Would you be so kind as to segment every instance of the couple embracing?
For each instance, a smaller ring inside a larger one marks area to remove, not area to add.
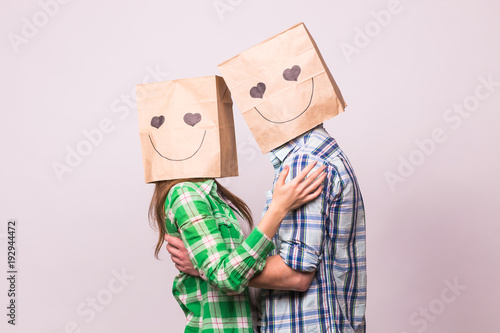
[[[344,111],[346,104],[314,41],[303,24],[299,24],[218,65],[224,79],[216,76],[151,83],[137,86],[140,135],[146,182],[156,184],[148,215],[159,232],[155,253],[156,258],[165,240],[172,259],[180,272],[174,280],[173,294],[187,317],[186,332],[365,332],[366,282],[365,221],[363,201],[353,169],[343,151],[323,127],[323,122]],[[214,179],[238,175],[231,95],[235,100],[263,153],[267,153],[275,171],[275,179],[269,192],[261,221],[254,227],[250,210],[244,202]]]

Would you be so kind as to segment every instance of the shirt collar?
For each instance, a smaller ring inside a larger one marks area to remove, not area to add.
[[[206,196],[210,194],[210,193],[217,190],[217,188],[214,179],[208,179],[204,181],[197,184],[199,185],[200,191]]]
[[[228,204],[222,197],[219,193],[217,185],[214,179],[210,178],[198,184],[202,193],[206,196],[210,196],[214,199],[217,200],[222,203],[227,205]]]
[[[287,158],[289,154],[295,150],[300,148],[300,147],[304,146],[310,137],[312,132],[317,128],[322,127],[322,123],[316,127],[297,137],[287,142],[281,146],[270,151],[269,153],[269,157],[273,166],[275,170],[279,170],[283,161]]]

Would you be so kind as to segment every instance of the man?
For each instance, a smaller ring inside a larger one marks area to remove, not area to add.
[[[264,271],[251,280],[250,285],[265,288],[262,295],[265,302],[261,332],[365,332],[366,279],[365,228],[363,200],[352,168],[347,158],[335,141],[321,125],[310,131],[273,150],[269,153],[275,172],[279,173],[285,164],[290,166],[290,176],[295,175],[312,161],[318,161],[318,166],[326,165],[327,178],[324,184],[324,189],[319,198],[287,215],[273,241],[277,247],[268,259]],[[280,276],[293,276],[294,272],[307,276],[308,280],[300,288],[309,287],[304,292],[271,290],[280,289],[267,282],[276,279]],[[267,204],[271,203],[268,196]]]

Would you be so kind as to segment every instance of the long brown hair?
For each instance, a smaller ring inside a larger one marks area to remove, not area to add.
[[[166,180],[156,182],[155,188],[149,208],[148,216],[151,227],[159,232],[158,239],[155,250],[154,256],[158,259],[158,254],[164,242],[164,237],[166,233],[166,223],[165,204],[166,198],[171,188],[175,185],[184,182],[202,182],[208,180],[200,178],[195,179],[189,178],[184,179]],[[245,202],[231,192],[215,180],[214,180],[217,186],[217,191],[223,198],[228,199],[243,216],[247,220],[251,227],[253,226],[253,221],[251,211]]]

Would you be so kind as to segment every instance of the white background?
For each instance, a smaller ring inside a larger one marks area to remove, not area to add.
[[[176,271],[163,250],[161,262],[152,257],[157,234],[148,226],[147,211],[153,186],[144,184],[134,91],[134,84],[157,81],[147,73],[160,70],[162,80],[220,74],[215,66],[253,45],[303,21],[315,39],[348,104],[346,112],[324,124],[350,158],[357,175],[366,204],[367,222],[368,290],[367,323],[369,333],[454,332],[499,332],[500,287],[498,189],[500,160],[498,156],[500,87],[493,88],[465,118],[450,118],[453,105],[473,101],[481,77],[500,83],[499,5],[498,1],[446,0],[400,0],[384,27],[371,14],[388,8],[390,1],[308,1],[220,0],[225,9],[216,10],[213,0],[191,1],[68,1],[57,8],[26,0],[1,0],[0,27],[1,148],[0,240],[1,252],[0,315],[2,332],[182,332],[185,317],[170,292]],[[241,177],[223,181],[247,202],[258,219],[274,173],[266,155],[261,155],[239,111],[234,107]],[[6,237],[7,220],[18,219],[17,242],[18,285],[16,327],[7,324]],[[94,131],[105,118],[113,125],[95,145],[86,146],[88,154],[58,175],[53,166],[66,164],[68,150],[85,149],[85,132]],[[428,141],[437,127],[443,132],[441,142],[428,145],[426,156],[414,141]],[[124,271],[132,279],[122,284],[112,274]],[[463,287],[454,294],[448,285],[456,283]],[[88,303],[93,298],[99,298],[96,311]],[[364,42],[359,31],[367,29],[370,35]],[[358,52],[349,55],[345,50],[348,44]],[[401,177],[391,184],[386,177]],[[35,30],[25,27],[35,21]]]

